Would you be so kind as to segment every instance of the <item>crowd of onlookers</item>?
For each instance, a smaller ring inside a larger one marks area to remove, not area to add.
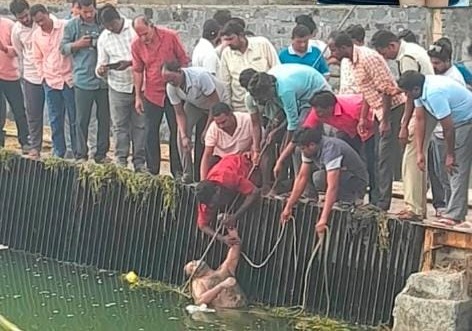
[[[176,31],[155,25],[145,16],[126,18],[111,4],[97,9],[94,0],[73,0],[71,17],[66,20],[55,17],[41,4],[30,6],[26,0],[13,0],[9,8],[16,21],[0,17],[0,125],[4,127],[6,103],[10,105],[18,130],[18,139],[24,154],[33,159],[40,159],[43,142],[43,122],[45,103],[47,107],[54,156],[85,162],[92,157],[96,163],[109,162],[110,129],[113,137],[113,163],[127,167],[130,155],[135,171],[159,174],[161,162],[160,128],[164,114],[170,131],[169,146],[171,174],[182,183],[199,182],[196,195],[200,201],[199,225],[207,233],[213,233],[208,224],[213,207],[229,203],[236,192],[248,197],[242,207],[225,222],[232,224],[258,196],[291,192],[282,215],[284,221],[289,219],[294,205],[301,196],[317,201],[319,191],[324,193],[324,208],[316,227],[322,232],[335,203],[359,204],[368,192],[370,203],[387,212],[391,206],[394,174],[399,155],[403,155],[402,172],[405,208],[396,217],[407,220],[423,220],[426,216],[426,192],[430,183],[438,223],[472,230],[472,224],[466,222],[469,176],[472,160],[472,73],[465,63],[453,63],[453,47],[448,38],[441,38],[425,49],[417,43],[413,32],[380,30],[373,35],[368,48],[365,44],[365,29],[360,25],[351,25],[330,35],[326,41],[316,39],[317,27],[311,16],[302,14],[296,18],[289,45],[278,52],[268,39],[248,31],[243,19],[231,16],[229,10],[220,10],[203,24],[202,35],[189,56]],[[330,84],[330,66],[340,66],[340,87],[335,91]],[[395,76],[386,60],[396,63],[400,79]],[[3,129],[0,133],[0,145],[4,144]]]

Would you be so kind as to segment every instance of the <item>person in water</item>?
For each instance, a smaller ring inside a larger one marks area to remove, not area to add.
[[[184,268],[185,273],[192,278],[191,283],[191,292],[196,305],[200,305],[205,304],[214,308],[240,308],[247,305],[247,300],[245,295],[236,280],[235,273],[239,260],[241,251],[240,244],[230,246],[226,259],[217,270],[211,269],[204,261],[196,260],[187,263]],[[239,238],[236,229],[227,230],[231,236],[235,238]]]

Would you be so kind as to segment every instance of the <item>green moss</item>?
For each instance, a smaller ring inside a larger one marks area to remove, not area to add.
[[[10,170],[11,163],[15,157],[19,156],[14,152],[10,150],[8,150],[4,148],[0,148],[0,165],[6,170]]]
[[[43,160],[44,165],[46,170],[59,170],[71,167],[72,163],[61,158],[60,158],[52,156],[44,159]]]
[[[372,205],[366,205],[356,208],[352,214],[352,219],[359,222],[372,222],[372,219],[376,221],[378,229],[377,234],[378,240],[377,238],[378,245],[381,250],[389,250],[389,241],[390,235],[388,227],[388,221],[389,219],[386,212]]]

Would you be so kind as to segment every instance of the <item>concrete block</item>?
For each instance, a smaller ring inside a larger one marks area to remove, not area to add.
[[[455,301],[447,300],[436,300],[419,298],[403,293],[397,296],[393,313],[394,321],[393,331],[470,331],[472,326],[472,300]]]
[[[469,299],[467,294],[468,282],[463,272],[453,272],[449,273],[434,270],[429,272],[419,273],[411,275],[403,292],[402,293],[419,298],[441,300],[464,300]]]

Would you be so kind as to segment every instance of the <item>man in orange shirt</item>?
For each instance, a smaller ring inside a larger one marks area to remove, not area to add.
[[[24,154],[28,153],[30,149],[28,139],[29,134],[24,104],[24,99],[21,87],[20,78],[20,74],[17,55],[11,42],[11,34],[14,23],[8,19],[0,17],[0,100],[0,131],[0,147],[4,147],[4,133],[3,129],[6,116],[6,104],[3,98],[7,100],[12,110],[17,127],[18,133],[18,139],[21,145]]]

